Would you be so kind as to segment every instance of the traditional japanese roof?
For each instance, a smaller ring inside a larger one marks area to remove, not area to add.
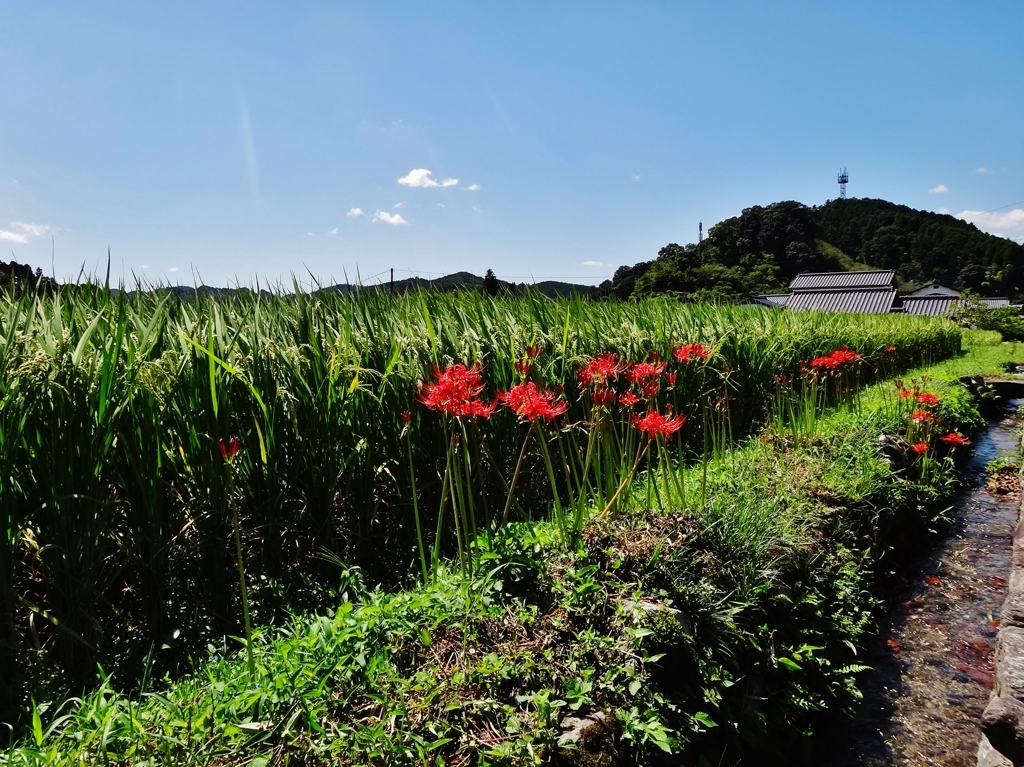
[[[948,314],[956,303],[962,305],[966,303],[958,298],[958,294],[953,296],[939,295],[926,295],[920,296],[912,294],[902,297],[902,311],[907,314],[918,316],[944,316]],[[1004,297],[979,298],[979,303],[990,308],[1006,308],[1011,306],[1009,299]]]
[[[940,296],[959,297],[959,292],[951,288],[949,288],[936,281],[913,292],[907,295],[912,297],[927,296]]]
[[[751,300],[754,304],[775,308],[785,308],[790,298],[790,294],[765,294],[754,296]]]
[[[821,290],[799,290],[791,293],[787,305],[790,310],[814,310],[834,312],[865,313],[890,313],[896,297],[896,288],[884,288]]]
[[[797,275],[790,284],[789,289],[794,292],[808,290],[836,290],[892,288],[895,275],[895,270],[879,270],[877,271],[802,273]]]

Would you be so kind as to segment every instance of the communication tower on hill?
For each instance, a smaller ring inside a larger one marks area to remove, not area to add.
[[[840,199],[846,199],[846,186],[848,182],[848,174],[846,168],[842,168],[839,172],[838,177],[838,182],[840,189]]]

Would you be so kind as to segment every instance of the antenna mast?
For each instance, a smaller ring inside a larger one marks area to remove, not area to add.
[[[846,188],[849,178],[846,168],[842,168],[839,172],[838,177],[838,182],[840,189],[840,199],[846,199]]]

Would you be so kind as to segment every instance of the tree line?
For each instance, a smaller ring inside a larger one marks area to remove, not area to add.
[[[835,199],[815,208],[793,201],[751,207],[709,229],[707,239],[697,244],[663,246],[655,259],[619,268],[611,279],[601,284],[592,296],[625,299],[660,293],[673,293],[688,301],[711,300],[733,302],[761,293],[783,292],[791,279],[801,272],[895,269],[899,286],[908,290],[935,280],[960,290],[970,290],[986,295],[1004,295],[1019,303],[1024,299],[1024,245],[980,231],[974,225],[946,214],[917,210],[881,199]]]

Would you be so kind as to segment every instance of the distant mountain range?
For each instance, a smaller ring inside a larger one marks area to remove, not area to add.
[[[462,271],[431,280],[417,277],[396,280],[393,285],[389,282],[366,285],[342,283],[316,289],[312,294],[324,294],[337,293],[349,295],[362,291],[393,291],[403,293],[416,289],[423,289],[447,291],[487,289],[488,284],[484,277]],[[512,283],[494,279],[489,288],[497,292],[512,293],[522,292],[528,287],[552,298],[575,294],[586,295],[595,289],[591,286],[557,281],[543,281],[535,283]],[[199,296],[223,297],[244,294],[252,295],[257,292],[249,287],[223,288],[202,285],[196,286],[154,286],[141,292],[168,291],[183,300],[192,300]],[[8,281],[18,289],[29,284],[34,280],[41,280],[49,289],[57,285],[49,278],[41,276],[39,269],[34,274],[31,267],[13,263],[8,266],[0,261],[0,288],[3,288],[3,276],[9,273]],[[274,296],[274,292],[260,288],[259,293],[266,298]],[[130,296],[140,291],[131,290],[126,292]],[[118,288],[111,288],[111,294],[120,292]]]

